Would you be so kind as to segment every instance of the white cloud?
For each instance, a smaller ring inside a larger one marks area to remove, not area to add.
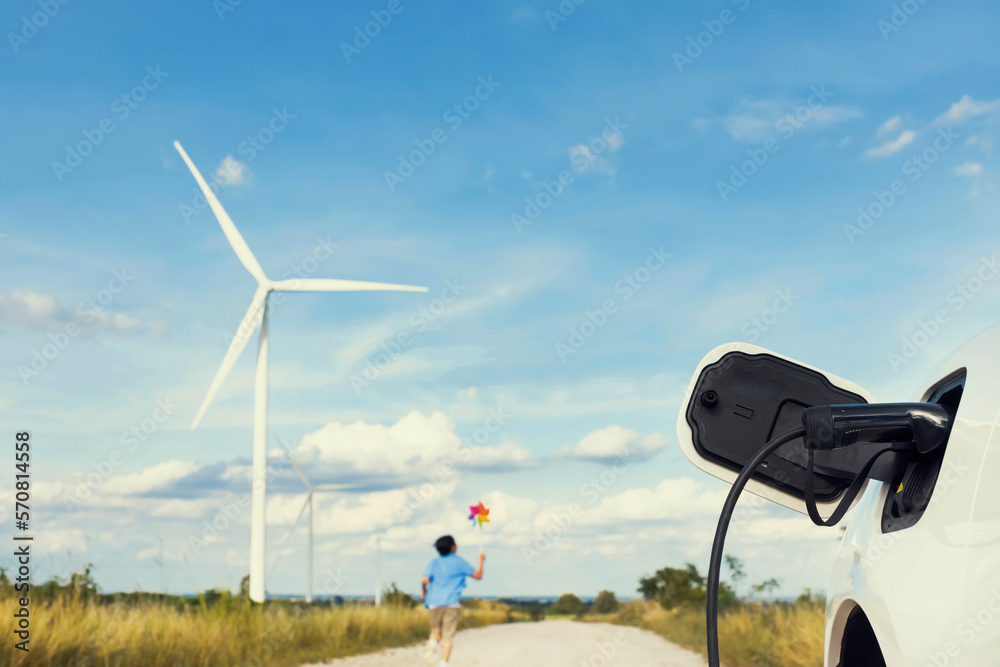
[[[594,140],[589,145],[580,143],[569,147],[568,151],[572,168],[580,175],[591,171],[598,171],[613,176],[615,171],[604,158],[605,154],[617,152],[624,145],[624,139],[620,133],[605,131],[600,138]],[[592,151],[591,146],[596,146]]]
[[[813,109],[810,118],[803,122],[807,124],[824,123],[835,123],[842,122],[856,118],[862,117],[863,113],[859,109],[852,107],[845,107],[829,105],[825,105]]]
[[[599,155],[595,155],[586,144],[578,144],[569,148],[569,156],[574,169],[578,174],[582,174],[592,171],[598,171],[610,175],[614,175],[615,171],[610,167],[605,159]]]
[[[897,139],[889,141],[877,147],[869,149],[865,154],[868,157],[883,157],[891,155],[901,150],[913,142],[916,136],[916,132],[912,130],[905,130]]]
[[[247,185],[251,183],[252,176],[247,163],[237,160],[231,155],[227,155],[220,163],[216,170],[216,181],[225,185]]]
[[[736,107],[734,113],[722,118],[721,123],[724,129],[734,141],[749,143],[758,143],[779,136],[786,127],[798,132],[814,131],[825,125],[842,122],[863,116],[861,109],[832,105],[806,106],[801,101],[775,100],[742,100]]]
[[[728,116],[722,119],[722,125],[731,138],[736,141],[755,143],[775,135],[773,127],[775,120],[779,114],[774,112],[770,106],[765,107],[759,106],[759,103],[751,103],[750,108],[760,113],[743,113]]]
[[[846,136],[838,142],[838,147],[845,147],[853,142],[853,136],[850,135]]]
[[[451,460],[456,467],[486,468],[530,465],[533,460],[528,451],[512,443],[504,443],[499,446],[465,447],[463,441],[455,432],[454,422],[437,410],[427,417],[414,410],[402,418],[395,425],[369,424],[361,421],[350,424],[332,422],[304,437],[294,453],[300,464],[320,464],[322,468],[338,471],[341,475],[359,474],[403,476],[408,478],[420,475],[444,461]],[[498,423],[487,420],[486,426]]]
[[[688,478],[666,479],[653,489],[645,488],[629,489],[617,495],[604,498],[598,505],[584,513],[580,520],[580,525],[619,525],[623,523],[642,523],[652,521],[674,521],[717,516],[727,492],[721,491],[707,491],[700,483]]]
[[[211,510],[218,510],[221,504],[219,498],[183,499],[179,498],[161,499],[157,498],[151,503],[146,504],[150,516],[189,519],[199,519]]]
[[[955,167],[954,171],[957,176],[977,177],[983,174],[983,163],[967,162],[959,166]]]
[[[122,330],[128,330],[141,328],[143,324],[141,320],[119,313],[114,316],[113,320],[115,328]]]
[[[973,135],[968,138],[964,143],[965,146],[970,147],[977,147],[982,151],[988,154],[992,154],[993,141],[992,137]]]
[[[994,112],[1000,110],[1000,99],[989,102],[973,100],[967,93],[958,101],[952,104],[948,110],[934,121],[935,125],[956,124],[964,122],[975,116]]]
[[[45,328],[49,327],[60,310],[57,302],[53,296],[37,293],[30,289],[14,290],[7,294],[0,293],[0,323],[31,328]]]
[[[667,447],[669,443],[665,437],[658,433],[645,436],[623,426],[611,425],[592,432],[584,437],[573,446],[565,446],[557,453],[561,456],[581,459],[602,461],[621,456],[626,456],[639,459],[647,459],[655,453]]]
[[[609,132],[607,141],[608,145],[608,149],[612,152],[615,152],[621,148],[624,143],[624,139],[621,134],[614,132]]]
[[[65,331],[66,326],[73,322],[78,328],[75,333],[107,330],[114,331],[145,331],[155,337],[162,337],[165,333],[165,324],[160,321],[143,322],[139,319],[119,313],[111,314],[94,300],[84,301],[74,310],[63,307],[53,295],[38,293],[31,289],[15,289],[8,293],[0,293],[0,325],[4,325],[26,329],[57,330]],[[103,290],[98,295],[111,294],[111,291]]]
[[[44,531],[45,538],[33,543],[32,550],[44,554],[66,552],[75,552],[79,554],[84,554],[87,548],[85,533],[79,529],[55,529],[49,528]]]
[[[109,479],[103,487],[106,492],[121,495],[133,495],[161,489],[197,470],[199,466],[191,461],[169,460],[145,469],[138,473],[115,476]]]
[[[877,128],[875,136],[880,139],[884,135],[902,128],[902,119],[901,115],[897,115],[886,120]]]

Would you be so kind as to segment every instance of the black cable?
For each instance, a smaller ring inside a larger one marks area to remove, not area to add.
[[[895,451],[913,451],[913,444],[909,442],[900,442],[881,450],[872,456],[854,479],[829,519],[823,521],[816,504],[814,486],[814,449],[809,448],[807,462],[807,474],[805,492],[805,502],[809,516],[815,525],[823,527],[830,527],[836,525],[843,517],[849,509],[860,492],[873,466],[884,453]]]
[[[759,465],[776,450],[785,444],[806,434],[806,427],[797,427],[771,439],[747,462],[733,483],[722,510],[716,532],[711,555],[708,575],[706,609],[707,643],[709,667],[719,667],[718,620],[718,596],[725,539],[734,510],[742,491]],[[839,522],[855,500],[875,463],[884,454],[891,451],[912,451],[913,443],[900,442],[884,449],[872,456],[851,483],[830,518],[823,521],[816,505],[814,485],[814,448],[809,448],[807,463],[807,478],[805,490],[805,502],[810,519],[818,526],[832,526]]]
[[[706,609],[708,661],[710,667],[720,667],[718,635],[718,595],[720,580],[721,563],[723,556],[725,537],[737,502],[742,491],[759,465],[778,448],[797,438],[802,437],[806,432],[805,427],[797,427],[773,438],[760,449],[745,465],[734,482],[724,505],[719,520],[712,549],[708,575]]]

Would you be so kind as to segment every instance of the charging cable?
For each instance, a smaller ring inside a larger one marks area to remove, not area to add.
[[[942,406],[932,403],[902,403],[898,404],[855,404],[818,406],[806,409],[803,414],[803,426],[792,429],[771,439],[745,464],[733,484],[721,512],[713,544],[708,574],[706,608],[707,642],[709,667],[720,667],[718,635],[718,596],[725,539],[739,497],[759,465],[780,447],[803,436],[807,450],[807,480],[804,491],[806,508],[812,521],[818,526],[833,526],[841,520],[856,499],[876,462],[884,453],[905,451],[929,454],[945,444],[950,432],[952,418]],[[814,482],[814,455],[816,450],[827,451],[849,447],[861,443],[883,442],[892,444],[873,455],[857,474],[829,519],[822,519],[816,506]]]
[[[712,549],[708,575],[706,607],[707,643],[709,667],[720,667],[718,635],[718,596],[722,558],[726,534],[740,494],[759,465],[778,448],[806,434],[806,427],[797,427],[773,438],[746,463],[734,482],[721,512]]]

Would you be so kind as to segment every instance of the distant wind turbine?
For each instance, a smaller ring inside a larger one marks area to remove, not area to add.
[[[375,535],[376,559],[376,581],[375,600],[374,602],[376,607],[380,606],[381,602],[382,584],[381,559],[381,548],[380,535]]]
[[[245,241],[209,186],[179,143],[175,141],[174,145],[193,175],[229,242],[242,264],[258,282],[252,301],[190,428],[195,429],[259,323],[260,334],[255,386],[252,477],[250,568],[249,597],[258,603],[265,600],[266,527],[265,514],[266,491],[268,374],[268,321],[267,304],[270,292],[277,291],[319,292],[362,291],[394,291],[427,292],[426,287],[336,279],[300,279],[272,281],[266,275]]]
[[[307,488],[307,492],[305,501],[290,529],[283,540],[283,544],[287,543],[299,524],[307,507],[309,511],[308,532],[308,553],[307,586],[305,599],[307,603],[312,602],[313,580],[314,536],[314,494],[319,493],[361,487],[357,484],[331,484],[314,487],[309,481],[290,454],[286,452],[286,456],[297,474]]]

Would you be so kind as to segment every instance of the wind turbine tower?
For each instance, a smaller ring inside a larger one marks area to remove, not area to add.
[[[266,521],[265,516],[266,491],[268,379],[269,342],[268,337],[268,297],[274,291],[307,292],[385,291],[427,292],[427,287],[336,279],[298,279],[273,281],[269,279],[238,230],[197,168],[179,143],[174,141],[174,146],[193,175],[236,255],[258,284],[250,305],[232,341],[191,426],[192,430],[196,428],[259,323],[260,331],[255,383],[252,468],[250,566],[249,597],[256,602],[263,602],[265,598]]]

